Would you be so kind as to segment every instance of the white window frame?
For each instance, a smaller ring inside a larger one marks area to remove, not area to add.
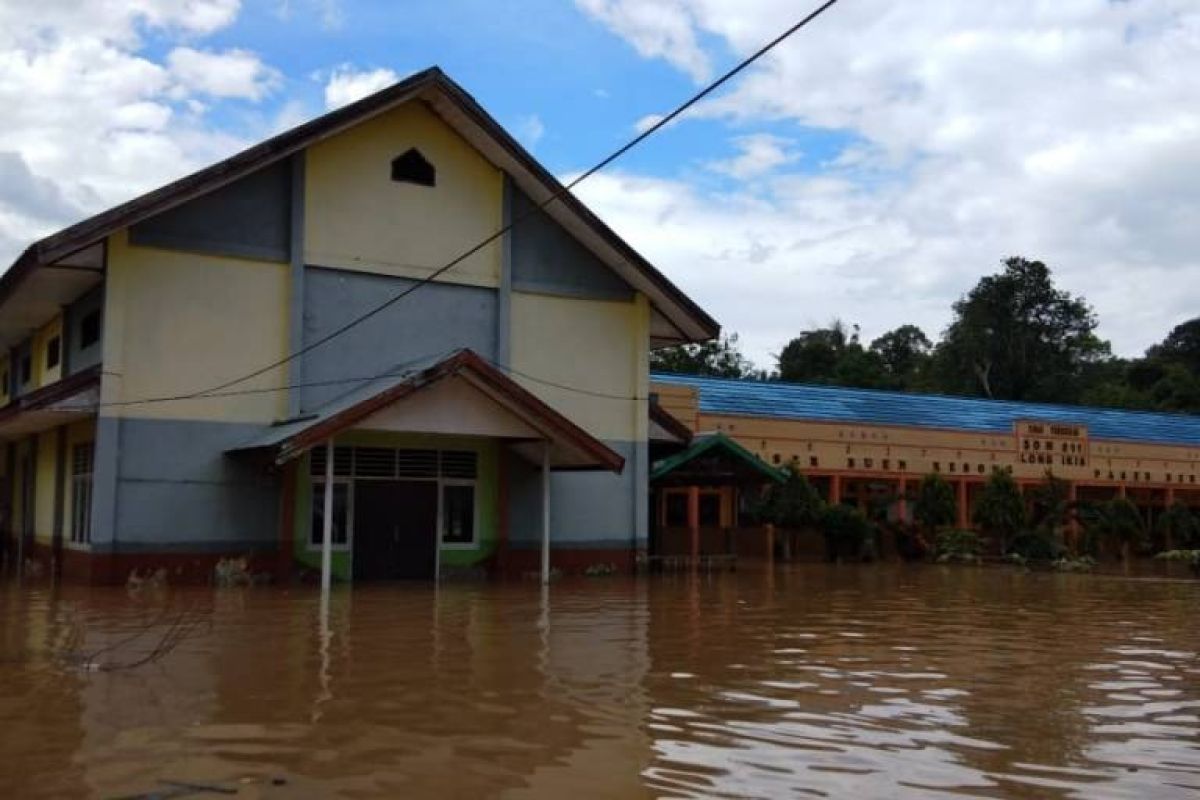
[[[343,484],[347,486],[346,525],[346,542],[341,544],[331,541],[331,551],[336,552],[351,552],[354,538],[354,479],[348,476],[334,477],[334,485]],[[314,543],[313,521],[315,504],[317,499],[317,486],[324,487],[326,482],[324,477],[313,477],[311,479],[311,487],[308,520],[308,534],[306,538],[306,550],[310,552],[320,552],[322,548],[322,542],[319,537]]]
[[[68,535],[63,543],[68,549],[87,550],[91,548],[92,517],[95,482],[95,441],[89,442],[76,442],[68,451],[70,466],[71,515],[68,524]],[[82,447],[91,447],[91,468],[89,472],[76,474],[74,470],[76,449]],[[76,539],[76,520],[79,513],[83,513],[85,538]],[[80,484],[86,484],[86,503],[79,504]],[[81,511],[80,505],[86,506]]]
[[[480,545],[480,500],[478,488],[478,478],[473,479],[463,478],[438,478],[438,502],[437,525],[439,548],[447,550],[471,550],[478,549]],[[472,488],[472,539],[468,542],[448,542],[445,538],[446,532],[445,527],[444,490],[445,486],[467,486]]]

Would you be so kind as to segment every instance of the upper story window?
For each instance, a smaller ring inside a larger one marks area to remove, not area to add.
[[[26,354],[21,357],[20,364],[20,384],[23,386],[31,382],[33,377],[32,364],[32,359],[30,355]]]
[[[436,169],[415,147],[410,149],[394,159],[391,164],[391,179],[397,182],[410,183],[433,188],[436,184]]]
[[[79,337],[80,345],[80,349],[85,349],[93,345],[99,341],[101,332],[101,313],[99,309],[96,309],[83,316],[80,322],[80,333]]]
[[[61,338],[58,336],[54,336],[46,343],[46,369],[51,370],[59,366],[61,359]]]
[[[0,396],[8,394],[10,389],[10,375],[8,370],[6,369],[0,371]]]

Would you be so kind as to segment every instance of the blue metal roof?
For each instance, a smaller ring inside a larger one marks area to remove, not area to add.
[[[704,413],[885,425],[898,425],[1012,434],[1017,420],[1031,420],[1086,425],[1091,438],[1200,447],[1200,416],[1177,413],[1147,412],[1021,402],[777,382],[713,378],[653,372],[652,381],[690,386],[699,390],[699,408]]]

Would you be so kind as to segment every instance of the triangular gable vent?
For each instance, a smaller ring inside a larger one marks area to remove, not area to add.
[[[391,164],[391,179],[397,182],[410,183],[433,188],[436,184],[436,168],[415,148],[411,148],[394,159]]]

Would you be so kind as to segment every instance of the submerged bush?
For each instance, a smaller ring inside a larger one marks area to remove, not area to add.
[[[1013,539],[1009,546],[1009,554],[1015,554],[1019,556],[1025,561],[1052,561],[1060,556],[1060,549],[1050,537],[1041,531],[1025,531]]]
[[[939,563],[981,563],[982,542],[979,537],[974,531],[956,530],[944,532],[938,535],[935,543],[934,554],[935,560]]]
[[[1052,568],[1058,571],[1067,572],[1085,572],[1090,571],[1095,568],[1097,562],[1090,556],[1084,555],[1076,558],[1065,556],[1052,562]]]
[[[844,559],[859,560],[870,555],[867,551],[868,538],[873,536],[873,527],[864,514],[859,509],[843,505],[833,505],[827,507],[822,514],[820,524],[825,536],[827,554],[830,560],[840,561]]]
[[[1188,564],[1194,574],[1200,578],[1200,549],[1195,550],[1174,550],[1158,553],[1154,558],[1166,561],[1179,561]]]

